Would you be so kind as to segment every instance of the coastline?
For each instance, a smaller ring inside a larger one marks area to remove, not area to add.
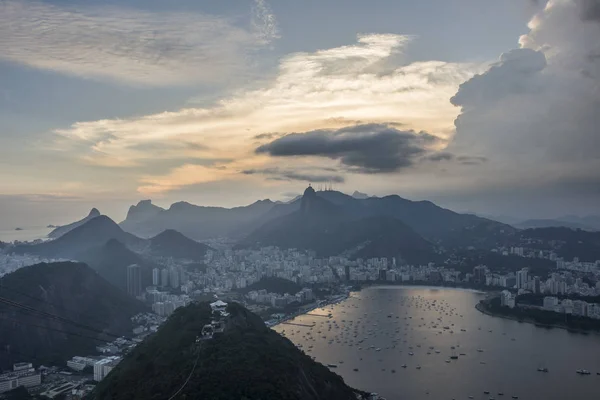
[[[361,284],[360,287],[354,287],[351,291],[344,294],[335,296],[329,299],[322,300],[319,302],[308,307],[291,314],[279,320],[274,325],[268,325],[271,329],[285,322],[292,320],[297,317],[307,314],[316,309],[326,307],[335,304],[337,304],[348,299],[352,293],[360,292],[363,289],[374,287],[394,289],[397,288],[402,288],[409,289],[416,288],[436,290],[437,289],[447,289],[456,290],[480,294],[486,294],[493,291],[484,291],[479,289],[451,286],[441,286],[421,284],[393,284],[378,282],[375,283]]]
[[[414,283],[404,282],[396,284],[388,282],[378,281],[374,281],[373,283],[369,282],[360,283],[353,287],[352,292],[359,292],[363,289],[372,287],[391,288],[418,288],[435,290],[436,289],[448,289],[464,291],[481,294],[485,294],[489,293],[498,292],[503,288],[477,287],[478,288],[461,286],[437,285],[433,285],[430,283],[425,282],[421,283]]]
[[[551,329],[556,328],[566,330],[571,333],[577,333],[587,335],[592,334],[600,336],[600,332],[592,330],[587,330],[575,329],[565,325],[559,324],[545,324],[537,322],[531,319],[520,319],[514,316],[495,313],[491,311],[484,307],[481,303],[476,303],[475,308],[481,313],[492,317],[496,317],[515,321],[519,322],[532,324],[538,327],[547,329]]]

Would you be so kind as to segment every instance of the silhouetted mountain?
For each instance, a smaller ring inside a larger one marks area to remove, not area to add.
[[[367,194],[357,191],[355,191],[352,195],[353,198],[358,199],[365,199],[369,197]]]
[[[412,262],[418,262],[433,252],[433,246],[400,220],[388,217],[372,216],[357,218],[345,212],[342,206],[338,206],[318,195],[310,186],[305,192],[298,211],[276,218],[262,226],[239,243],[239,247],[253,247],[272,246],[313,250],[320,256],[327,256],[344,254],[353,257],[399,257]]]
[[[520,229],[540,228],[555,227],[564,227],[572,229],[581,229],[591,231],[596,230],[595,228],[579,223],[575,222],[565,221],[553,219],[532,219],[524,221],[512,225]]]
[[[141,268],[142,274],[142,286],[144,287],[152,284],[152,279],[151,270],[157,266],[156,264],[143,258],[143,257],[132,251],[116,239],[111,239],[103,245],[90,249],[79,256],[78,260],[84,262],[94,269],[97,273],[109,282],[123,291],[127,291],[127,266],[134,264],[138,264]]]
[[[129,209],[125,220],[120,224],[123,229],[127,231],[136,229],[136,225],[143,225],[145,221],[147,221],[157,216],[157,215],[165,210],[162,208],[152,204],[151,200],[142,200],[136,205],[132,205]]]
[[[84,218],[80,220],[64,226],[57,227],[47,235],[49,236],[47,237],[55,239],[82,225],[94,218],[95,218],[101,215],[99,211],[95,208],[93,208],[88,215]]]
[[[222,236],[226,236],[239,231],[239,227],[250,223],[269,211],[276,204],[269,200],[261,200],[247,206],[228,209],[220,207],[206,207],[193,205],[186,202],[173,203],[169,209],[160,211],[150,218],[138,221],[130,220],[129,216],[121,224],[124,230],[146,238],[153,237],[167,229],[173,229],[192,239],[199,240]]]
[[[207,302],[178,308],[157,333],[148,338],[125,357],[123,361],[103,380],[98,384],[93,394],[94,399],[128,400],[167,399],[182,388],[176,397],[182,399],[236,399],[257,400],[264,399],[299,400],[357,400],[365,394],[348,387],[340,377],[299,350],[292,342],[265,326],[260,318],[236,303],[231,304],[226,308],[230,315],[224,322],[224,331],[207,340],[196,340],[205,325],[211,322],[211,310]]]
[[[430,241],[439,244],[452,247],[462,247],[466,246],[485,247],[493,246],[498,239],[514,233],[516,229],[510,226],[470,214],[460,214],[440,207],[428,201],[413,201],[404,199],[396,195],[381,197],[370,197],[366,199],[357,199],[337,191],[321,191],[314,194],[319,198],[324,199],[337,206],[347,220],[356,220],[369,217],[387,217],[399,220],[411,228],[420,235]],[[290,215],[299,209],[301,200],[294,203],[276,206],[269,212],[262,217],[265,226],[273,226],[281,216]]]
[[[210,247],[202,243],[197,242],[172,229],[164,231],[150,240],[150,250],[152,254],[156,256],[186,259],[197,261],[203,261],[207,250],[211,249]]]
[[[58,257],[74,259],[78,259],[82,254],[91,249],[103,245],[111,239],[115,239],[129,246],[135,246],[143,244],[143,240],[123,231],[118,225],[107,216],[101,215],[90,220],[60,237],[54,240],[34,245],[21,245],[15,247],[15,253],[24,253],[35,254],[48,257]]]
[[[95,346],[115,339],[105,333],[117,335],[130,335],[132,326],[130,317],[146,310],[145,306],[115,288],[86,265],[81,263],[64,262],[64,263],[39,264],[22,268],[1,278],[2,297],[37,310],[29,312],[7,304],[0,304],[0,329],[1,333],[0,367],[6,367],[15,362],[30,361],[39,364],[54,363],[63,367],[65,360],[75,355],[95,354]]]
[[[592,228],[594,230],[600,230],[600,215],[591,215],[582,217],[573,215],[563,216],[556,219],[564,222],[569,222],[582,225],[588,227]]]

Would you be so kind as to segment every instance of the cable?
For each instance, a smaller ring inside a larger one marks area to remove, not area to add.
[[[195,362],[191,371],[187,378],[181,387],[171,396],[170,396],[168,400],[173,400],[185,387],[191,378],[196,367],[200,356],[200,352],[199,351],[195,361]]]
[[[48,301],[19,291],[15,289],[4,286],[1,285],[0,281],[0,291],[7,290],[27,298],[43,303],[48,304],[52,306],[63,310],[70,313],[77,314],[80,316],[84,316],[90,320],[92,320],[100,324],[104,325],[108,325],[107,321],[102,321],[93,317],[89,316],[84,313],[78,312],[67,308],[61,305],[54,303]]]
[[[0,315],[0,319],[8,321],[22,325],[31,326],[37,328],[44,329],[57,332],[88,339],[94,340],[99,342],[106,343],[106,340],[104,340],[90,336],[85,335],[73,332],[70,332],[63,330],[35,324],[14,319],[5,317]]]
[[[42,316],[50,318],[64,322],[70,324],[79,328],[91,331],[95,333],[117,338],[125,337],[126,339],[133,340],[130,338],[126,337],[122,335],[118,335],[108,332],[103,331],[92,327],[88,325],[79,323],[64,317],[63,317],[30,307],[14,301],[4,298],[0,297],[0,304],[5,304],[19,309],[27,312],[40,314]]]

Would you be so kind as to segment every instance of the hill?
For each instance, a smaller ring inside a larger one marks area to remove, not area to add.
[[[94,354],[96,345],[115,339],[105,333],[120,335],[130,334],[132,329],[130,317],[147,309],[144,305],[118,290],[102,278],[86,265],[81,263],[62,262],[49,264],[43,263],[22,268],[1,278],[0,283],[3,299],[20,303],[38,311],[26,311],[0,302],[0,327],[1,335],[0,367],[7,367],[15,362],[32,361],[37,364],[57,363],[63,366],[65,361],[75,355]],[[74,321],[81,325],[75,325],[67,321]],[[93,329],[83,329],[82,325]]]
[[[282,248],[295,248],[315,251],[321,257],[343,254],[353,257],[399,257],[411,262],[419,262],[433,252],[433,246],[400,220],[383,216],[369,216],[356,219],[355,215],[345,212],[343,208],[317,195],[310,186],[305,192],[298,211],[276,218],[265,224],[239,243],[239,247],[252,247],[275,246]]]
[[[107,216],[102,215],[92,219],[68,232],[54,240],[38,244],[16,246],[14,250],[17,253],[26,253],[39,255],[47,257],[59,257],[73,259],[78,259],[82,254],[91,249],[103,245],[111,239],[115,239],[129,246],[138,246],[142,244],[143,240],[123,231],[118,225]]]
[[[84,262],[110,283],[123,291],[127,291],[127,266],[134,264],[138,264],[142,269],[142,288],[152,284],[152,271],[157,265],[129,249],[122,243],[115,239],[111,239],[101,246],[90,249],[79,256],[79,261]]]
[[[250,223],[269,211],[276,203],[269,200],[261,200],[247,206],[231,208],[198,206],[185,202],[173,203],[168,210],[154,208],[143,213],[144,218],[139,218],[137,208],[130,212],[125,220],[120,224],[123,229],[138,236],[148,238],[157,235],[167,229],[175,230],[190,238],[197,240],[229,235],[236,232],[240,226]],[[141,209],[147,209],[151,207],[146,202]]]
[[[84,224],[92,219],[97,217],[101,215],[99,211],[95,208],[93,208],[88,215],[84,218],[80,220],[64,226],[57,227],[47,235],[49,236],[47,237],[55,239]]]
[[[559,220],[551,219],[532,219],[520,222],[512,225],[520,229],[542,228],[557,227],[564,227],[572,229],[579,229],[591,231],[595,231],[596,229],[590,226],[581,223],[568,221]]]
[[[211,250],[211,247],[195,241],[172,229],[169,229],[150,239],[150,250],[153,256],[169,257],[193,260],[194,261],[203,261],[207,250]]]
[[[260,318],[237,304],[230,304],[227,309],[231,316],[224,323],[224,332],[211,339],[195,341],[203,326],[211,322],[211,311],[207,302],[178,308],[156,334],[150,337],[137,347],[98,385],[93,394],[95,399],[128,400],[145,399],[167,399],[181,389],[177,398],[223,400],[231,399],[258,400],[270,399],[287,400],[342,400],[357,399],[356,391],[346,385],[341,378],[297,349],[292,342],[266,327]]]

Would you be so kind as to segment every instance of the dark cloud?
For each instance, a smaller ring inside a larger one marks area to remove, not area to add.
[[[434,145],[441,143],[440,139],[426,132],[417,132],[410,130],[399,130],[388,124],[364,124],[333,130],[317,130],[301,133],[295,133],[289,134],[257,148],[256,153],[266,153],[277,157],[300,156],[314,156],[338,159],[349,171],[367,173],[382,173],[393,172],[411,166],[422,156],[426,155]]]
[[[455,158],[453,154],[448,152],[439,152],[433,154],[426,157],[425,160],[430,161],[438,162],[439,161],[449,161],[454,159]]]
[[[577,0],[577,3],[580,8],[580,16],[583,21],[591,21],[600,22],[600,0]]]
[[[455,158],[457,161],[464,165],[478,165],[486,162],[489,160],[485,157],[479,156],[460,156]]]
[[[242,174],[249,175],[260,174],[269,176],[269,180],[300,181],[322,183],[328,182],[337,183],[343,183],[345,180],[343,176],[337,175],[323,175],[306,172],[289,170],[284,170],[277,168],[265,168],[263,169],[250,169],[241,171]]]

